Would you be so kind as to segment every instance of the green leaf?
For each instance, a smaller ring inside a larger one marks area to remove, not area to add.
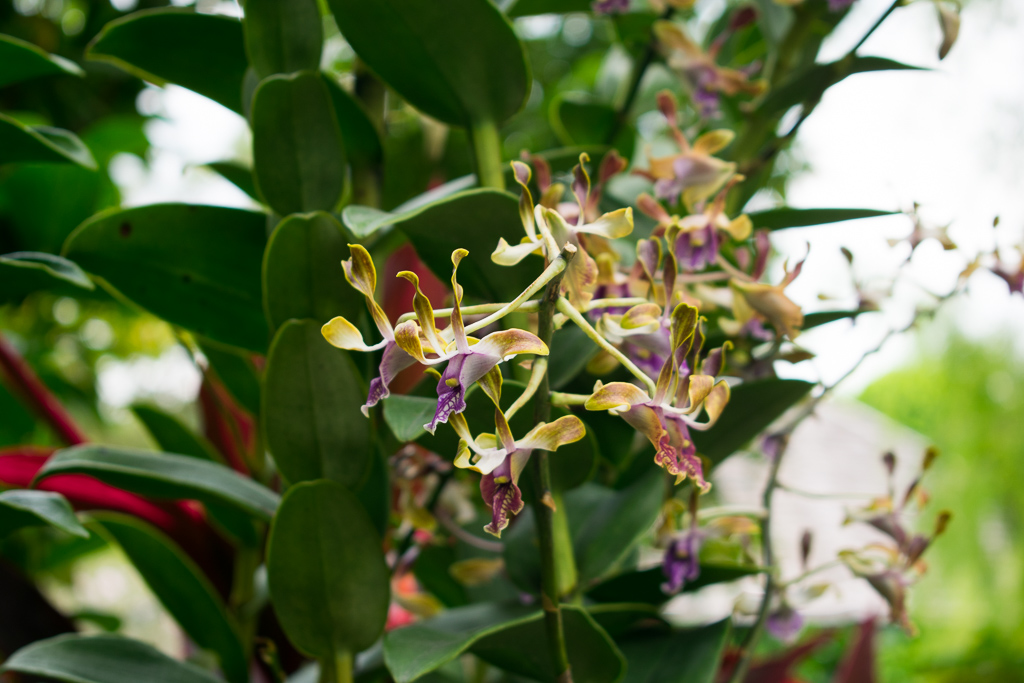
[[[44,491],[14,489],[0,493],[0,538],[20,528],[27,526],[50,525],[75,536],[89,538],[89,533],[79,522],[69,503],[61,494]]]
[[[344,188],[346,172],[345,152],[333,107],[324,82],[317,72],[306,71],[284,76],[274,76],[264,79],[255,91],[252,107],[254,170],[258,191],[275,212],[283,216],[293,213],[332,210],[339,201]]]
[[[217,678],[192,664],[174,660],[147,644],[119,636],[106,635],[92,636],[63,635],[36,642],[15,652],[0,667],[0,672],[9,671],[71,683],[208,683],[217,683]]]
[[[378,132],[359,102],[332,78],[325,74],[321,74],[326,84],[334,109],[338,125],[348,158],[355,167],[371,167],[381,163],[383,159],[383,149]]]
[[[413,441],[426,433],[423,425],[427,424],[435,412],[437,405],[437,398],[403,395],[391,395],[383,401],[383,411],[384,419],[396,439],[403,443]]]
[[[255,187],[255,183],[253,178],[252,169],[232,162],[215,162],[204,165],[223,177],[241,190],[250,197],[258,201],[259,197]]]
[[[0,35],[0,87],[40,77],[69,74],[81,77],[85,73],[78,65],[62,57],[50,54],[30,43],[7,35]]]
[[[261,392],[259,375],[251,359],[251,355],[206,339],[200,339],[199,344],[213,371],[239,405],[255,416],[260,414]]]
[[[246,48],[250,63],[260,78],[276,74],[285,74],[303,70],[315,70],[319,68],[323,44],[323,24],[316,0],[246,0],[245,7],[244,29]]]
[[[289,319],[309,318],[323,323],[338,315],[353,320],[362,312],[363,305],[346,281],[341,262],[350,256],[342,226],[329,214],[319,212],[313,214],[291,215],[275,228],[266,248],[263,265],[264,303],[268,321],[275,329]]]
[[[98,167],[90,151],[81,140],[69,131],[45,126],[26,126],[11,117],[0,114],[0,164],[20,162],[65,163],[70,162],[94,171]]]
[[[217,654],[226,678],[233,683],[246,683],[248,679],[248,661],[236,627],[229,615],[219,594],[199,568],[172,540],[156,529],[134,518],[104,513],[100,518],[101,524],[120,546],[155,596],[196,644]]]
[[[867,311],[861,310],[836,310],[834,311],[822,311],[811,313],[805,315],[802,330],[806,330],[839,320],[843,319],[854,318]]]
[[[555,332],[550,345],[549,368],[549,382],[552,389],[559,389],[579,375],[599,350],[596,344],[576,325],[566,325]]]
[[[661,590],[666,580],[661,565],[650,568],[622,573],[603,581],[587,591],[587,597],[600,603],[641,603],[653,605],[662,605],[674,596]],[[756,567],[728,564],[711,564],[701,563],[700,576],[684,585],[682,592],[691,592],[712,584],[732,581],[763,571]]]
[[[490,257],[497,245],[499,237],[503,237],[511,244],[519,243],[525,234],[518,212],[518,199],[509,193],[488,189],[478,189],[457,194],[396,218],[395,223],[408,238],[424,263],[445,283],[451,276],[451,253],[458,248],[466,248],[470,254],[459,266],[459,282],[470,295],[489,301],[509,301],[523,291],[541,273],[541,260],[529,257],[514,267],[499,266],[493,263]]]
[[[457,560],[455,548],[449,545],[439,545],[427,544],[420,549],[412,568],[414,575],[421,586],[447,607],[456,607],[465,606],[471,602],[465,586],[457,581],[451,574],[450,568]]]
[[[560,679],[554,673],[546,627],[542,619],[527,623],[521,623],[476,641],[471,648],[473,654],[501,669],[545,683],[558,683]],[[588,612],[579,607],[563,605],[561,609],[567,649],[574,680],[596,683],[613,683],[621,678],[625,665],[625,660],[613,641]]]
[[[779,230],[784,229],[820,225],[870,217],[893,215],[899,212],[868,209],[853,209],[845,208],[823,209],[796,209],[788,207],[777,208],[748,214],[752,221],[755,229]]]
[[[316,479],[330,479],[355,488],[364,480],[373,453],[371,424],[359,411],[366,398],[366,392],[356,367],[347,352],[330,346],[321,335],[319,321],[288,321],[279,329],[271,346],[265,370],[263,420],[267,444],[282,475],[292,483]]]
[[[337,483],[326,481],[298,483],[287,491],[271,530],[267,555],[268,582],[274,608],[286,635],[299,650],[320,659],[331,659],[344,652],[353,654],[371,646],[383,632],[388,608],[390,573],[383,555],[381,540],[365,510],[352,493]]]
[[[268,332],[263,312],[260,270],[266,238],[266,217],[261,213],[231,208],[177,204],[158,204],[135,208],[103,212],[85,222],[70,235],[64,247],[64,254],[128,299],[171,323],[227,344],[262,352],[266,347]]]
[[[54,475],[76,473],[88,475],[106,483],[138,494],[161,498],[197,500],[204,503],[231,507],[242,511],[258,519],[269,521],[278,505],[279,499],[277,494],[252,480],[218,464],[186,456],[93,445],[81,445],[57,451],[47,462],[37,475],[34,484]]]
[[[870,56],[855,56],[825,64],[815,64],[792,77],[767,95],[757,110],[757,115],[764,118],[782,114],[791,107],[806,102],[814,102],[820,99],[827,89],[849,76],[858,73],[885,70],[920,70],[921,67],[911,66],[886,58]]]
[[[42,252],[14,252],[0,255],[0,272],[4,272],[5,287],[16,281],[28,281],[37,282],[44,288],[47,283],[54,284],[53,280],[68,283],[82,289],[92,290],[96,287],[83,270],[75,263],[59,256]]]
[[[651,471],[623,490],[616,492],[590,483],[566,494],[565,499],[581,585],[585,585],[612,570],[653,526],[659,514],[664,486],[664,472],[652,465]]]
[[[451,125],[468,126],[475,122],[502,123],[521,108],[529,94],[530,80],[524,49],[508,19],[490,2],[483,0],[448,0],[442,4],[412,0],[328,0],[329,5],[346,40],[374,72],[416,108],[433,117]]]
[[[730,401],[717,423],[707,431],[692,431],[691,436],[697,447],[698,453],[708,458],[716,465],[749,441],[810,392],[815,383],[798,380],[767,379],[742,384],[732,388]]]
[[[579,13],[590,12],[593,0],[515,0],[507,10],[508,15],[513,18],[541,14],[550,14]]]
[[[564,145],[603,145],[615,129],[618,116],[617,110],[606,104],[592,101],[588,95],[571,92],[563,92],[556,96],[551,105],[550,123],[553,130]],[[636,132],[629,126],[622,126],[616,134],[613,145],[627,158],[632,158]],[[599,161],[599,157],[591,160]]]
[[[131,407],[132,411],[144,426],[161,450],[168,452],[215,462],[223,460],[220,455],[209,441],[191,431],[175,417],[153,406],[138,404]]]
[[[90,43],[86,51],[87,59],[108,62],[142,79],[158,85],[173,83],[203,95],[238,113],[243,113],[242,98],[242,84],[248,64],[246,57],[242,25],[237,19],[215,14],[200,14],[189,8],[160,8],[139,11],[108,23]]]
[[[714,683],[730,632],[730,619],[725,620],[701,628],[676,630],[667,634],[640,633],[619,641],[619,645],[629,664],[622,683]]]
[[[407,683],[437,669],[465,652],[470,651],[496,666],[542,681],[555,681],[546,638],[542,612],[536,608],[517,604],[483,603],[448,610],[431,619],[388,633],[384,640],[384,661],[397,683]],[[594,683],[613,682],[622,674],[623,662],[613,642],[585,611],[578,607],[562,605],[565,632],[570,660],[576,679]]]

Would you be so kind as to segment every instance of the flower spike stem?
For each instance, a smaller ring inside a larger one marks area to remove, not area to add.
[[[550,392],[550,401],[553,406],[560,406],[560,407],[585,405],[586,401],[591,397],[588,395],[557,392]]]
[[[6,376],[10,386],[37,415],[46,422],[62,441],[70,445],[84,444],[87,440],[64,407],[43,383],[28,364],[7,340],[0,336],[0,377]]]
[[[509,408],[505,414],[506,420],[510,420],[536,393],[541,384],[547,376],[548,366],[548,357],[539,356],[534,359],[530,377],[527,385],[523,392]]]
[[[560,606],[559,580],[571,568],[556,566],[557,561],[571,560],[571,553],[558,553],[556,547],[556,514],[565,515],[564,509],[556,511],[553,507],[549,453],[543,450],[539,450],[534,453],[530,463],[536,498],[533,504],[540,549],[542,588],[541,602],[544,613],[548,643],[558,683],[572,683],[572,674],[567,649]],[[538,319],[538,337],[546,344],[550,344],[554,329],[553,319],[556,302],[560,300],[559,293],[562,272],[548,282],[541,304]],[[547,422],[550,416],[549,383],[548,373],[544,372],[537,383],[536,399],[534,403],[534,423]],[[572,257],[574,252],[563,251],[558,258],[567,262]]]
[[[614,357],[632,374],[643,383],[652,397],[656,392],[656,383],[630,360],[596,331],[590,324],[564,297],[560,297],[557,303],[558,310],[565,315],[584,331],[591,340]]]
[[[354,681],[353,674],[353,655],[349,652],[344,651],[339,653],[333,658],[325,658],[321,660],[320,665],[321,671],[319,681],[321,683],[351,683]]]
[[[506,315],[520,309],[533,296],[547,285],[550,289],[550,282],[559,282],[568,262],[576,254],[576,248],[568,243],[565,249],[555,258],[532,284],[511,302],[485,318],[465,327],[467,334],[484,328],[496,322]],[[544,301],[538,302],[539,310],[543,307]]]

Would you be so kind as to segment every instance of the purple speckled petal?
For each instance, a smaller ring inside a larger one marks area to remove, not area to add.
[[[424,425],[424,429],[433,434],[438,424],[447,422],[450,415],[454,413],[460,413],[466,409],[465,396],[465,387],[459,380],[466,357],[462,354],[458,354],[450,360],[437,385],[438,402],[434,417],[428,424]]]
[[[483,500],[492,510],[492,522],[483,528],[486,531],[500,538],[501,533],[508,525],[511,517],[519,513],[524,507],[520,490],[514,480],[512,468],[512,457],[508,456],[492,473],[481,478],[480,487]]]
[[[691,582],[698,578],[700,571],[699,554],[703,535],[698,529],[692,529],[671,542],[665,553],[662,566],[666,581],[662,586],[663,591],[674,594],[681,590],[687,582]]]
[[[403,350],[393,341],[387,341],[379,368],[379,376],[371,381],[367,401],[361,408],[364,415],[368,416],[369,410],[381,400],[388,397],[390,393],[388,388],[391,382],[398,373],[414,364],[416,360]]]

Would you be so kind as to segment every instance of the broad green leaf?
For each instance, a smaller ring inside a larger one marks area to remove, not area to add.
[[[285,76],[273,76],[262,80],[254,95],[252,109],[254,168],[257,190],[278,215],[333,209],[340,199],[344,188],[346,172],[345,152],[333,107],[324,82],[317,72],[305,71]]]
[[[156,597],[193,641],[200,647],[216,653],[226,678],[233,683],[245,683],[248,679],[248,661],[235,624],[227,612],[222,599],[198,566],[170,539],[161,532],[139,520],[130,517],[105,513],[99,518],[102,525],[118,544]]]
[[[549,381],[552,389],[559,389],[579,375],[599,350],[596,344],[576,325],[566,325],[555,332],[550,345],[549,368]]]
[[[231,208],[177,204],[158,204],[128,209],[104,212],[86,221],[70,235],[64,247],[64,254],[128,299],[171,323],[227,344],[262,352],[266,348],[268,333],[262,309],[260,270],[266,238],[266,219],[263,213]]]
[[[697,447],[699,454],[707,457],[716,465],[749,441],[810,392],[815,385],[801,380],[767,379],[741,384],[732,388],[730,402],[715,425],[707,431],[692,431],[691,436]]]
[[[217,173],[237,187],[250,197],[258,201],[258,195],[253,177],[252,169],[232,162],[212,162],[205,166]]]
[[[0,255],[0,266],[5,288],[12,287],[24,290],[34,287],[40,288],[67,283],[81,289],[92,290],[96,287],[83,270],[76,264],[59,256],[42,252],[14,252]]]
[[[84,76],[84,71],[76,64],[62,57],[50,54],[30,43],[7,35],[0,35],[0,87],[44,76],[71,74],[77,76]]]
[[[546,626],[542,619],[515,625],[500,632],[480,639],[473,644],[470,652],[501,669],[545,683],[559,683],[550,654]],[[563,628],[574,680],[596,683],[613,683],[619,680],[625,667],[625,660],[610,637],[587,611],[579,607],[562,605]]]
[[[757,109],[758,116],[766,118],[784,113],[789,108],[805,102],[814,102],[821,98],[826,90],[852,74],[885,70],[918,70],[922,67],[911,66],[886,58],[870,56],[856,56],[825,64],[815,64],[807,69],[790,77],[787,81],[769,93]]]
[[[488,0],[448,0],[442,4],[417,0],[328,0],[329,5],[345,38],[371,69],[417,109],[448,124],[466,126],[480,122],[502,123],[520,109],[529,93],[530,80],[524,49],[508,19]]]
[[[893,215],[898,212],[880,210],[839,208],[829,209],[796,209],[788,207],[777,208],[748,214],[752,221],[755,229],[779,230],[784,229],[820,225],[870,217]]]
[[[242,83],[248,64],[246,57],[242,25],[237,19],[215,14],[200,14],[189,8],[158,8],[139,11],[108,23],[90,43],[86,51],[88,59],[108,62],[142,79],[158,85],[173,83],[203,95],[238,113],[242,113]]]
[[[415,440],[426,433],[423,425],[427,424],[434,414],[437,406],[437,398],[405,395],[392,395],[384,400],[383,414],[385,421],[396,438],[403,443]]]
[[[594,581],[611,571],[628,556],[636,544],[654,525],[661,507],[664,476],[652,463],[650,472],[619,492],[590,482],[564,494],[561,503],[565,507],[580,585],[584,590]],[[541,570],[539,550],[532,507],[520,513],[518,522],[506,534],[504,555],[508,576],[521,590],[536,594],[540,589]],[[552,455],[553,464],[560,453]]]
[[[371,455],[367,476],[355,493],[357,498],[367,512],[376,530],[383,537],[386,533],[390,518],[392,489],[390,478],[391,470],[387,457],[379,445]]]
[[[69,503],[61,494],[44,491],[14,489],[0,493],[0,538],[18,529],[26,526],[49,525],[76,536],[88,539],[89,533],[79,522]]]
[[[629,553],[642,536],[652,529],[660,511],[665,478],[663,472],[652,464],[651,471],[623,490],[616,491],[591,484],[587,484],[565,495],[565,499],[581,583],[584,586],[608,573]]]
[[[363,308],[363,303],[347,283],[341,262],[350,256],[342,226],[330,214],[319,212],[314,214],[292,215],[278,225],[269,239],[264,256],[263,269],[264,303],[268,321],[274,329],[289,319],[309,318],[324,323],[338,314],[352,320],[359,316]]]
[[[222,457],[208,440],[194,433],[175,417],[150,405],[138,404],[131,407],[132,412],[143,424],[161,450],[168,452],[215,462],[221,461]]]
[[[275,74],[285,74],[303,70],[315,70],[319,68],[323,44],[323,24],[316,0],[246,0],[244,23],[246,49],[250,63],[259,77],[263,78]]]
[[[653,605],[633,603],[609,603],[591,605],[587,606],[588,613],[598,625],[614,639],[629,631],[640,622],[644,621],[667,624],[661,616],[658,607]]]
[[[427,544],[422,547],[412,567],[414,574],[421,587],[439,600],[447,607],[457,607],[464,606],[470,603],[470,598],[467,592],[467,587],[457,581],[452,575],[450,571],[451,566],[457,561],[456,551],[452,546]]]
[[[511,244],[519,243],[525,234],[518,212],[518,200],[509,193],[488,189],[462,192],[399,217],[395,222],[400,230],[406,235],[425,264],[444,282],[451,278],[451,254],[456,249],[465,247],[470,253],[459,266],[459,282],[468,294],[490,301],[509,301],[523,291],[541,272],[543,265],[539,258],[529,257],[514,267],[500,266],[493,263],[490,256],[502,236]]]
[[[200,339],[199,344],[213,371],[239,405],[255,416],[260,414],[261,391],[259,375],[252,361],[251,354],[218,344],[210,340]]]
[[[57,451],[47,462],[36,476],[36,483],[51,476],[72,473],[85,474],[109,484],[132,492],[157,498],[194,499],[204,503],[231,507],[242,511],[258,519],[269,521],[277,507],[279,498],[277,494],[254,481],[218,464],[187,456],[94,445],[81,445]]]
[[[338,125],[348,158],[354,166],[364,168],[380,164],[383,159],[383,149],[378,132],[359,102],[332,78],[325,74],[321,74],[326,84],[334,109]]]
[[[832,322],[843,319],[854,318],[866,311],[860,310],[836,310],[834,311],[822,311],[811,313],[805,315],[802,330],[806,330]]]
[[[676,630],[669,633],[638,633],[619,641],[619,647],[629,663],[623,683],[714,683],[730,632],[730,619],[725,620],[701,628]]]
[[[344,652],[353,654],[371,646],[382,634],[388,609],[390,573],[384,558],[381,540],[364,508],[349,490],[334,482],[317,481],[298,484],[290,488],[283,500],[271,530],[267,554],[267,567],[270,592],[275,611],[286,634],[298,649],[318,659],[331,659]]]
[[[615,128],[618,115],[617,110],[606,104],[592,101],[586,96],[581,96],[576,93],[560,93],[551,104],[551,127],[564,145],[604,145]],[[630,126],[622,126],[615,136],[614,145],[627,159],[632,157],[636,133]],[[600,160],[591,158],[595,162]]]
[[[549,656],[542,612],[537,608],[516,604],[482,603],[448,610],[431,619],[388,633],[384,640],[384,657],[386,665],[397,683],[407,683],[423,676],[468,651],[501,668],[542,681],[556,681]],[[613,642],[584,610],[576,606],[562,605],[564,624],[569,655],[576,679],[596,683],[616,681],[621,674],[624,663]]]
[[[69,131],[45,126],[27,126],[6,115],[0,114],[0,164],[23,162],[58,163],[73,163],[88,169],[95,170],[98,166],[90,151],[81,140]]]
[[[224,458],[208,440],[195,434],[174,417],[154,407],[143,405],[136,405],[131,408],[137,418],[141,421],[162,451],[224,464]],[[239,510],[221,505],[207,504],[208,511],[216,525],[230,536],[240,541],[248,547],[255,547],[262,541],[248,516]]]
[[[579,13],[590,12],[593,0],[514,0],[506,10],[509,16],[514,18],[540,14],[549,14]]]
[[[13,653],[0,667],[0,673],[8,671],[70,683],[203,683],[217,683],[218,678],[192,664],[171,659],[148,644],[119,636],[107,635],[90,636],[63,635],[36,642]]]
[[[267,445],[282,475],[292,483],[317,479],[331,479],[356,489],[365,477],[373,453],[371,423],[361,413],[360,408],[366,400],[366,392],[357,369],[348,352],[332,347],[322,338],[319,321],[293,321],[286,322],[279,330],[271,346],[265,371],[262,413]]]
[[[603,581],[587,591],[587,597],[602,603],[643,603],[653,605],[663,604],[673,597],[661,589],[666,580],[661,565],[646,569],[626,572]],[[685,584],[682,591],[691,592],[712,584],[732,581],[761,572],[759,568],[750,566],[726,564],[710,564],[702,563],[699,576],[694,580]]]
[[[342,220],[345,225],[358,239],[362,240],[387,227],[391,226],[424,207],[456,194],[472,188],[476,185],[476,176],[472,174],[457,178],[416,196],[389,211],[384,211],[369,206],[353,205],[346,206],[342,212]],[[510,168],[507,181],[513,182]],[[385,163],[385,169],[389,164]]]

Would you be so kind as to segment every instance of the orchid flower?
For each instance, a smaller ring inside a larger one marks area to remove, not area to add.
[[[784,294],[784,290],[801,272],[804,260],[801,260],[791,273],[787,268],[780,285],[732,280],[731,285],[734,291],[733,306],[737,330],[747,326],[757,318],[765,319],[773,325],[779,335],[784,335],[792,341],[798,335],[803,324],[803,314],[801,308]],[[732,328],[727,325],[722,328],[728,333],[733,333]]]
[[[657,228],[665,230],[665,237],[678,264],[686,271],[699,271],[716,262],[720,243],[720,233],[725,233],[735,240],[742,241],[750,237],[753,223],[745,213],[730,221],[724,211],[726,196],[734,184],[742,180],[744,176],[734,175],[719,192],[713,201],[707,204],[702,211],[681,218],[670,214],[661,204],[647,193],[642,193],[637,199],[637,205],[640,211],[657,221]]]
[[[466,249],[457,249],[452,254],[453,269],[451,282],[454,296],[449,328],[442,333],[435,328],[432,304],[420,289],[417,275],[407,271],[397,274],[413,283],[416,289],[414,304],[417,320],[404,322],[396,332],[396,342],[404,354],[425,365],[433,365],[447,360],[447,365],[437,384],[438,401],[434,416],[424,428],[433,435],[438,424],[446,422],[452,414],[460,413],[466,408],[465,395],[470,386],[482,378],[502,361],[524,353],[548,355],[548,348],[537,336],[524,330],[516,329],[496,331],[479,340],[467,336],[461,313],[462,288],[457,281],[457,266],[468,253]],[[423,341],[435,357],[429,358],[424,354]]]
[[[667,63],[669,67],[679,73],[690,87],[693,100],[703,118],[709,118],[717,113],[719,95],[734,96],[741,93],[754,96],[764,93],[767,84],[762,80],[750,81],[749,68],[757,68],[756,64],[744,69],[734,69],[719,66],[715,61],[722,42],[716,42],[706,53],[693,41],[679,24],[665,19],[654,22],[653,32],[663,52],[667,53]]]
[[[380,305],[375,301],[374,294],[376,287],[376,271],[371,257],[363,246],[350,243],[351,258],[342,262],[345,276],[350,285],[364,295],[371,316],[383,338],[382,342],[372,345],[366,345],[359,329],[344,317],[338,316],[322,326],[322,333],[326,340],[336,347],[352,351],[374,351],[384,349],[377,377],[371,381],[367,401],[361,408],[364,415],[368,416],[370,408],[390,395],[389,385],[398,373],[414,364],[416,360],[396,345],[395,331]]]
[[[584,405],[589,410],[607,410],[622,417],[633,427],[644,434],[656,449],[655,462],[677,478],[677,484],[689,476],[703,493],[710,489],[710,484],[705,481],[701,462],[688,429],[706,430],[716,422],[729,399],[729,385],[723,381],[716,382],[713,375],[691,373],[703,342],[697,309],[687,304],[679,304],[673,311],[671,318],[670,353],[660,372],[653,397],[635,385],[617,381],[603,386],[599,383]],[[709,421],[701,423],[695,419],[702,406],[707,413]],[[720,359],[713,363],[715,372],[721,369]]]
[[[520,245],[509,245],[502,237],[491,257],[496,264],[509,266],[517,264],[529,254],[537,252],[545,255],[548,261],[553,260],[559,251],[558,245],[571,244],[578,252],[568,265],[561,284],[571,303],[578,309],[584,309],[592,298],[597,286],[598,266],[584,247],[585,235],[614,239],[629,235],[633,229],[632,209],[628,207],[604,214],[590,222],[586,222],[587,204],[590,191],[590,181],[582,165],[590,158],[585,154],[581,154],[580,163],[574,171],[573,191],[579,207],[576,225],[570,225],[559,212],[543,206],[534,206],[528,186],[531,175],[529,165],[513,160],[514,177],[521,188],[519,210],[526,234]]]
[[[539,423],[521,439],[514,439],[508,423],[500,409],[495,408],[496,434],[479,434],[474,439],[463,416],[454,414],[450,422],[460,438],[459,451],[455,461],[456,467],[477,471],[483,475],[480,486],[483,500],[492,509],[492,521],[483,530],[498,537],[508,525],[511,517],[519,513],[524,506],[518,483],[519,478],[534,449],[554,451],[561,446],[578,441],[585,435],[585,428],[580,418],[570,415],[564,416],[550,423]]]

